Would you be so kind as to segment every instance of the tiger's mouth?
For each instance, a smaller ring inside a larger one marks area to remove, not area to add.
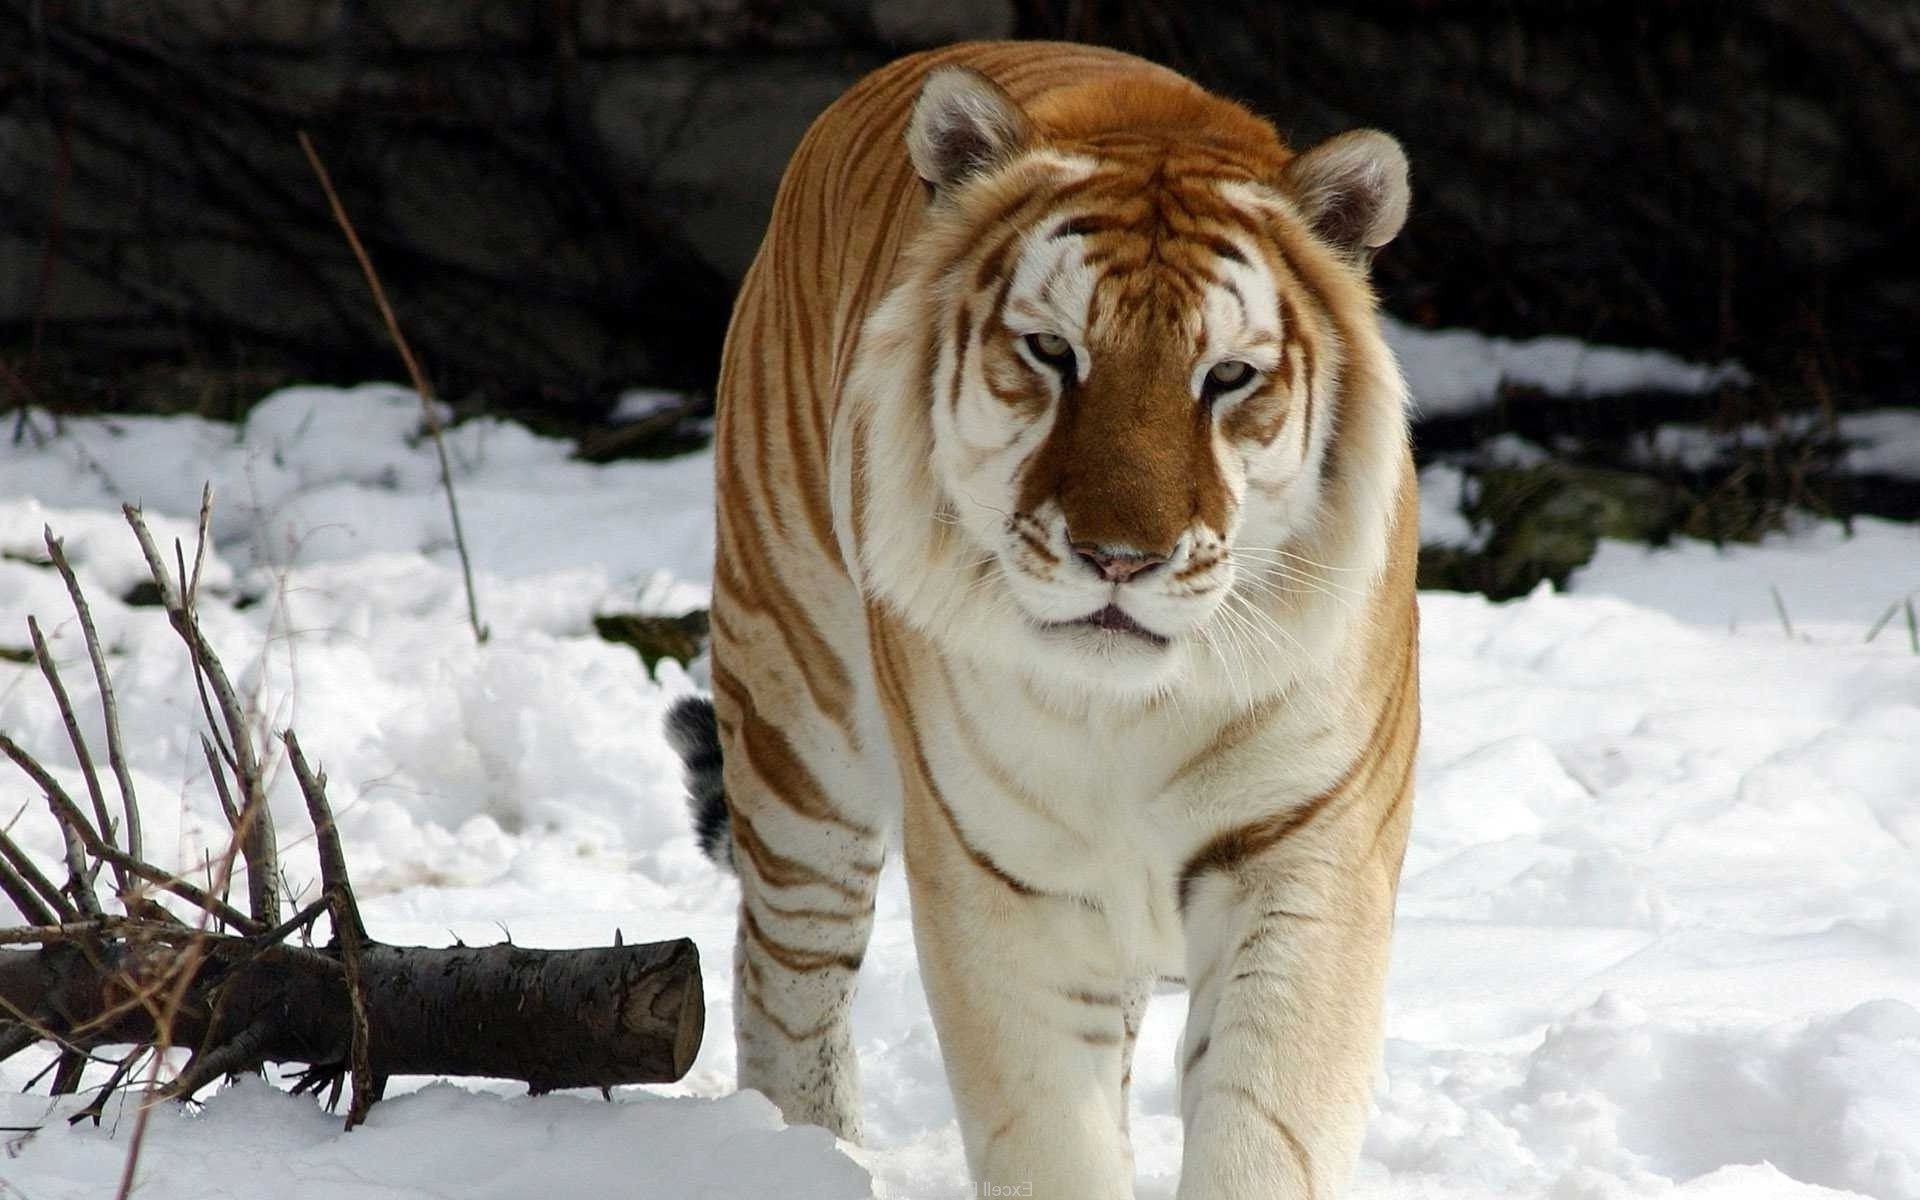
[[[1136,639],[1156,649],[1170,645],[1170,639],[1145,627],[1116,605],[1110,604],[1080,619],[1054,623],[1054,628],[1067,629],[1094,629],[1114,636]]]

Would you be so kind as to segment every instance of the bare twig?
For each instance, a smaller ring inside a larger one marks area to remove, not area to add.
[[[351,1071],[354,1083],[345,1126],[349,1131],[361,1123],[384,1087],[384,1078],[376,1079],[371,1067],[370,1038],[362,955],[366,932],[352,888],[335,820],[325,793],[325,775],[309,767],[293,731],[289,728],[282,735],[297,780],[305,798],[315,834],[324,895],[328,900],[341,955],[352,1012]]]
[[[47,922],[33,925],[0,929],[0,945],[45,945],[62,943],[85,937],[97,937],[108,927],[104,921],[90,919],[66,923]]]
[[[209,538],[212,503],[212,492],[211,483],[203,483],[203,488],[197,521],[196,548],[191,575],[182,570],[182,579],[185,586],[184,605],[191,611],[196,603],[206,548]]]
[[[264,927],[262,923],[234,908],[211,891],[202,889],[175,875],[141,860],[132,859],[113,846],[92,847],[94,853],[110,862],[119,862],[141,878],[181,898],[231,927],[249,935],[257,933]]]
[[[28,615],[28,627],[35,656],[52,694],[83,774],[99,831],[111,841],[112,827],[97,772],[57,667],[35,617]],[[123,869],[116,866],[115,873],[119,894],[125,896],[128,892],[128,879]],[[88,873],[86,895],[81,901],[84,908],[92,898],[92,907],[97,911],[98,901],[93,896],[91,884],[92,874]]]
[[[13,842],[7,834],[0,832],[0,890],[4,890],[26,920],[35,925],[53,925],[60,919],[71,919],[78,916],[52,883],[44,877],[32,861]]]
[[[104,1114],[104,1106],[129,1073],[134,1069],[142,1057],[149,1052],[145,1046],[135,1046],[124,1056],[106,1081],[95,1088],[96,1094],[94,1100],[68,1118],[69,1124],[74,1126],[89,1118],[98,1127]]]
[[[159,1093],[159,1099],[188,1099],[220,1075],[248,1070],[258,1064],[260,1051],[272,1029],[266,1021],[259,1021],[230,1038],[193,1056],[175,1079]]]
[[[315,771],[305,758],[296,735],[290,728],[281,734],[297,781],[302,791],[314,829],[323,891],[336,897],[343,910],[336,914],[336,922],[351,925],[353,931],[364,938],[366,931],[354,898],[336,823],[324,790],[326,781],[324,770]]]
[[[72,1050],[62,1050],[57,1061],[54,1079],[49,1093],[56,1096],[71,1094],[78,1091],[89,1056]]]
[[[54,815],[70,838],[70,866],[73,852],[72,847],[76,842],[82,852],[82,872],[84,876],[84,853],[90,853],[170,892],[248,934],[258,933],[265,925],[246,916],[207,892],[166,871],[131,856],[103,840],[92,828],[74,801],[44,767],[6,734],[0,732],[0,749],[41,787],[54,811]],[[97,905],[86,914],[100,916]]]
[[[241,816],[233,801],[219,757],[212,742],[206,734],[202,732],[201,739],[203,750],[222,810],[232,831],[238,832],[241,821]]]
[[[126,504],[122,509],[139,542],[172,625],[186,645],[197,672],[204,674],[225,724],[232,761],[242,797],[238,841],[248,867],[249,906],[255,929],[278,924],[282,916],[275,884],[278,876],[278,857],[274,827],[267,809],[263,780],[242,709],[223,665],[201,632],[197,617],[181,588],[189,581],[173,581],[138,508]],[[210,487],[203,490],[203,504],[209,503]]]
[[[434,393],[402,333],[375,268],[337,194],[328,171],[306,131],[299,130],[297,138],[327,198],[329,206],[361,268],[393,342],[404,363],[422,404],[425,422],[437,454],[456,549],[461,565],[471,627],[478,642],[486,643],[490,630],[481,621],[448,455],[433,399]]]
[[[294,932],[309,925],[330,908],[329,897],[323,896],[304,907],[279,925],[258,935],[255,941],[264,946],[280,943]]]
[[[76,613],[95,676],[102,709],[110,768],[114,773],[122,801],[124,838],[127,851],[137,859],[143,855],[141,829],[135,792],[124,752],[114,691],[99,638],[89,607],[74,571],[66,558],[62,541],[54,537],[50,527],[44,527],[43,534],[49,555],[66,586]]]
[[[0,945],[55,945],[64,943],[118,939],[169,944],[184,944],[207,936],[205,931],[146,917],[124,917],[104,913],[101,917],[0,929]]]
[[[86,848],[99,841],[86,819],[56,779],[8,735],[0,732],[0,749],[28,774],[41,789],[50,806],[63,838],[68,869],[68,881],[64,891],[83,916],[99,916],[101,911],[93,890],[85,856]]]

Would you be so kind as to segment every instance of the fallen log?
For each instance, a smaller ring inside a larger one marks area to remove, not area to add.
[[[419,947],[365,943],[360,952],[374,1085],[395,1074],[478,1076],[523,1080],[533,1091],[675,1081],[687,1072],[701,1044],[704,1000],[697,948],[685,938],[661,942],[570,950],[530,949],[512,945]],[[153,1007],[128,1001],[150,980],[173,973],[188,954],[200,959],[177,1004],[164,1017],[173,1046],[240,1049],[201,1058],[179,1089],[267,1062],[309,1064],[309,1081],[327,1082],[349,1069],[353,1032],[346,973],[338,952],[148,926],[146,922],[107,920],[51,929],[7,931],[12,938],[35,933],[61,940],[34,950],[0,950],[0,1010],[25,1018],[0,1021],[0,1053],[15,1030],[77,1052],[160,1040]]]

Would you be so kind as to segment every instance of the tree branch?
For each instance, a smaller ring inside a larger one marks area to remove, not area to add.
[[[110,768],[114,774],[121,796],[126,850],[137,859],[143,855],[141,827],[134,787],[125,757],[114,691],[99,638],[86,599],[75,574],[64,553],[63,543],[48,526],[43,528],[43,535],[50,557],[67,588],[81,628],[100,696]]]
[[[104,837],[111,838],[111,820],[107,812],[101,785],[88,748],[55,663],[35,616],[29,615],[28,626],[35,657],[53,695],[88,790],[98,827]],[[94,896],[89,873],[82,906],[98,912],[98,902]],[[116,867],[115,872],[119,894],[127,893],[127,878],[123,869]]]
[[[226,729],[235,772],[242,796],[239,841],[248,869],[249,907],[257,927],[277,925],[282,917],[276,887],[279,873],[275,831],[267,808],[261,771],[246,724],[245,716],[225,669],[200,630],[197,617],[182,589],[188,581],[173,581],[138,508],[124,504],[123,512],[138,540],[172,625],[186,645],[197,672],[203,674],[212,690]],[[211,485],[203,489],[203,506],[210,503]]]

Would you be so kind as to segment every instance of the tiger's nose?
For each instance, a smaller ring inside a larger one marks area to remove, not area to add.
[[[1075,554],[1109,582],[1124,583],[1167,562],[1166,556],[1108,547],[1089,542],[1074,542],[1071,546]]]

